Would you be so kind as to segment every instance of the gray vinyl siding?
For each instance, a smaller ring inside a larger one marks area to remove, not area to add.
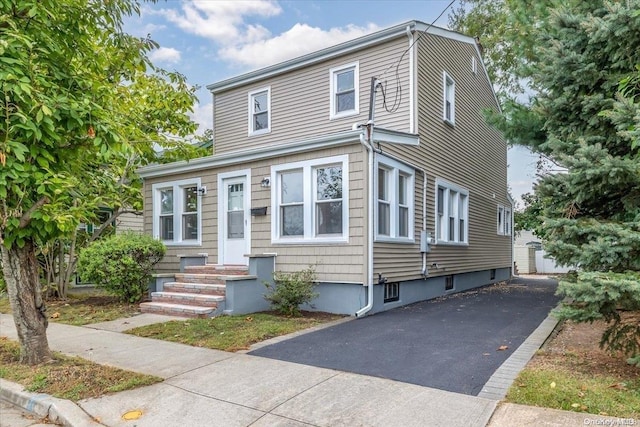
[[[415,148],[384,146],[383,150],[406,160],[427,172],[427,229],[435,239],[435,198],[437,177],[469,190],[468,219],[468,245],[434,244],[427,256],[429,276],[456,274],[511,266],[511,237],[497,235],[497,205],[510,206],[507,196],[507,157],[506,143],[499,133],[487,125],[482,111],[488,109],[497,110],[495,98],[473,45],[436,36],[430,35],[419,40],[417,52],[418,102],[418,128],[420,136],[420,146]],[[415,245],[384,243],[375,243],[374,271],[394,281],[420,277],[422,263],[418,237]],[[443,121],[443,70],[455,80],[455,126],[451,126]],[[422,173],[416,172],[415,222],[416,238],[422,226]],[[471,71],[471,56],[476,56],[479,71],[474,75]],[[438,269],[431,268],[432,263],[438,263]]]
[[[216,154],[264,146],[264,144],[278,145],[293,141],[349,130],[354,123],[363,123],[368,119],[371,77],[378,76],[385,83],[388,100],[388,109],[392,107],[397,87],[395,67],[389,68],[408,46],[408,38],[403,36],[382,44],[283,74],[253,84],[215,93],[215,124],[214,133]],[[352,63],[359,62],[359,114],[330,120],[330,69]],[[391,114],[386,112],[383,107],[381,93],[377,98],[376,115],[378,125],[401,131],[409,131],[409,56],[405,55],[398,69],[399,88],[402,92],[402,102],[397,110]],[[271,133],[248,136],[248,92],[269,86],[271,90]]]
[[[415,169],[414,243],[374,242],[374,278],[380,273],[390,281],[409,281],[421,278],[420,232],[423,222],[423,170],[426,175],[426,215],[427,229],[435,239],[435,179],[443,179],[468,190],[468,245],[434,244],[426,257],[430,277],[511,267],[511,237],[497,235],[497,205],[508,206],[506,143],[498,132],[487,125],[483,113],[485,109],[497,109],[496,101],[474,45],[429,34],[422,37],[415,47],[414,70],[417,79],[416,122],[420,137],[420,146],[381,145],[383,153],[413,165]],[[178,254],[209,253],[209,263],[217,263],[218,227],[218,173],[251,168],[251,207],[267,207],[267,216],[252,217],[251,253],[277,253],[276,268],[282,271],[295,271],[314,265],[322,282],[365,283],[368,219],[366,155],[362,146],[356,141],[348,145],[214,169],[145,180],[145,232],[152,233],[151,187],[154,183],[199,177],[208,190],[202,201],[202,246],[170,247],[157,271],[173,272],[179,269]],[[387,107],[392,108],[397,89],[399,105],[391,114],[384,110],[381,91],[376,98],[376,126],[410,133],[410,93],[412,89],[409,74],[410,53],[405,54],[398,68],[398,86],[394,64],[408,46],[408,37],[402,36],[392,40],[307,67],[294,70],[254,83],[215,93],[215,155],[257,148],[281,145],[349,130],[354,123],[364,123],[368,119],[370,79],[375,75],[385,84]],[[271,174],[271,165],[342,155],[349,154],[349,239],[347,244],[310,244],[288,245],[271,243],[271,188],[260,187],[260,181]],[[330,121],[330,68],[359,62],[359,114]],[[271,89],[271,133],[248,137],[248,92],[266,87]],[[451,127],[443,121],[443,70],[455,81],[455,126]],[[479,71],[474,75],[471,70],[471,56],[476,56]]]
[[[126,213],[119,216],[116,221],[116,234],[120,234],[126,231],[138,232],[142,232],[143,226],[143,216],[130,213]]]
[[[314,265],[320,279],[324,282],[363,282],[363,268],[365,256],[364,201],[365,188],[363,163],[364,159],[362,147],[359,142],[338,148],[309,152],[273,159],[261,160],[246,164],[225,167],[213,170],[179,174],[146,180],[144,190],[145,212],[145,232],[152,234],[152,184],[199,177],[203,186],[207,186],[208,190],[202,199],[202,246],[168,246],[166,255],[156,268],[156,272],[175,272],[179,270],[179,254],[209,253],[209,263],[216,263],[218,255],[218,174],[251,168],[251,207],[267,207],[267,216],[251,216],[251,254],[277,253],[276,268],[281,271],[298,271]],[[274,187],[268,188],[261,187],[260,183],[263,177],[270,176],[272,165],[349,154],[349,242],[344,244],[271,244],[271,192]]]

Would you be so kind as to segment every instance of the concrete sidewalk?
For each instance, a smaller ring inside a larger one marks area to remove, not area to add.
[[[320,426],[443,426],[447,425],[486,426],[498,401],[454,393],[388,380],[241,354],[236,354],[132,336],[110,331],[52,323],[48,330],[49,345],[53,350],[82,357],[96,362],[166,378],[163,383],[78,402],[80,408],[86,412],[86,417],[76,414],[70,419],[60,418],[67,425],[96,425],[91,418],[106,426],[301,426],[305,425]],[[17,340],[12,316],[0,314],[0,334]],[[123,421],[123,413],[139,409],[143,415],[136,421]],[[34,406],[38,399],[48,400],[45,395],[29,399],[23,407]],[[8,386],[2,381],[3,395]]]
[[[78,404],[46,395],[25,392],[21,386],[0,379],[0,399],[66,426],[256,426],[479,426],[501,427],[512,426],[577,426],[620,421],[616,418],[503,403],[497,406],[501,394],[487,393],[490,398],[471,396],[379,378],[252,356],[199,348],[122,334],[116,331],[170,319],[153,315],[142,315],[132,318],[80,327],[51,323],[48,330],[49,345],[53,350],[82,357],[96,362],[165,378],[163,383],[82,401]],[[523,351],[538,348],[546,337],[547,320],[525,343],[511,362],[517,364],[523,363]],[[17,339],[14,323],[10,315],[0,314],[0,336]],[[122,418],[125,412],[141,410],[140,419],[127,421]],[[504,391],[504,374],[498,369],[496,386]],[[5,412],[0,415],[0,426],[13,426],[5,423]]]

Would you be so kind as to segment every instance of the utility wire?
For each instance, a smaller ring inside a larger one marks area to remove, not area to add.
[[[381,84],[381,88],[383,96],[383,108],[389,113],[394,113],[399,109],[402,98],[402,89],[401,80],[399,74],[399,67],[404,57],[413,47],[428,31],[443,14],[454,4],[456,0],[452,0],[430,24],[420,34],[402,54],[396,63],[390,65],[377,80],[381,80],[387,73],[391,69],[395,66],[396,93],[395,92],[393,105],[389,109],[387,105],[386,92]]]

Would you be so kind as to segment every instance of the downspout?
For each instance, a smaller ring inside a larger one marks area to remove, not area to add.
[[[355,313],[355,317],[360,317],[370,311],[373,306],[373,228],[374,224],[370,214],[369,215],[367,236],[367,257],[366,278],[368,289],[367,305],[363,307]],[[360,142],[366,149],[368,160],[368,201],[369,199],[368,208],[369,213],[373,212],[373,179],[374,155],[373,150],[364,134],[365,132],[369,133],[369,127],[368,125],[360,136]]]
[[[426,202],[427,182],[426,171],[422,169],[423,179],[423,190],[422,217],[423,221],[422,228],[423,234],[422,232],[421,238],[427,238],[427,217],[426,219],[427,211]],[[427,250],[422,250],[422,276],[426,279],[428,274],[427,261]],[[428,245],[431,243],[427,240],[426,245]],[[425,245],[425,249],[428,247]]]
[[[368,289],[367,305],[363,307],[355,313],[355,317],[361,317],[370,311],[373,306],[373,249],[374,231],[373,214],[375,206],[374,203],[374,158],[376,150],[373,146],[374,115],[375,103],[375,93],[380,82],[373,77],[371,83],[369,120],[363,128],[363,132],[360,136],[360,141],[367,151],[368,161],[368,214],[367,261],[366,278]]]

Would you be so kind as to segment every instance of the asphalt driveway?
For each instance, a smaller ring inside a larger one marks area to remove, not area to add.
[[[555,294],[556,280],[516,278],[505,284],[492,286],[419,303],[344,323],[252,351],[252,355],[379,377],[476,396],[494,372],[546,317],[560,300]]]

